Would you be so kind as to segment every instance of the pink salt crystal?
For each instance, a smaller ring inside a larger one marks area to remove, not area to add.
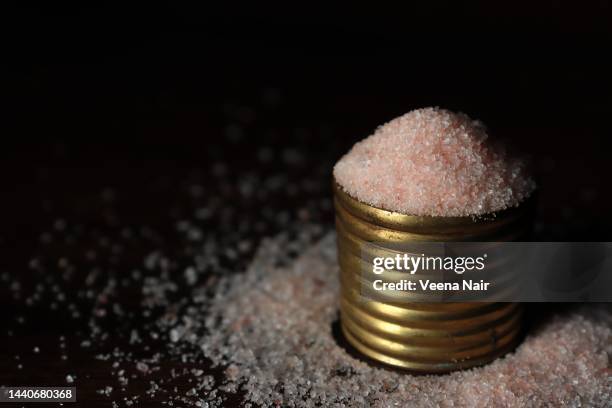
[[[361,201],[377,207],[406,214],[425,216],[458,216],[481,215],[516,206],[533,192],[535,184],[526,171],[524,161],[508,156],[503,146],[490,142],[485,128],[481,122],[470,119],[467,115],[438,108],[425,108],[412,111],[391,121],[377,129],[373,135],[356,144],[334,167],[335,179],[346,192]]]

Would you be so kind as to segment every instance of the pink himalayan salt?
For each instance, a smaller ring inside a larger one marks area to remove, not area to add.
[[[229,385],[245,391],[245,401],[261,406],[318,407],[517,407],[612,407],[612,304],[577,305],[549,316],[540,314],[528,336],[516,350],[486,366],[440,375],[413,376],[403,372],[376,367],[355,358],[338,345],[332,331],[332,324],[338,317],[339,282],[335,234],[329,234],[313,246],[307,242],[308,228],[300,228],[301,234],[294,240],[283,234],[262,243],[245,274],[223,274],[207,315],[194,308],[194,322],[204,322],[206,329],[200,343],[203,353],[216,364],[240,369],[224,373]],[[301,257],[291,260],[289,253],[297,245],[301,250]]]
[[[526,172],[525,163],[521,159],[509,157],[502,145],[491,143],[483,124],[462,113],[455,113],[439,108],[425,108],[412,111],[389,122],[377,129],[374,134],[356,144],[334,167],[334,177],[348,194],[365,203],[391,211],[420,216],[466,216],[481,215],[516,206],[533,192],[536,185]]]

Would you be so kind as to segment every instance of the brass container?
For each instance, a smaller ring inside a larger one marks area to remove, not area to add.
[[[522,239],[531,229],[534,199],[530,199],[517,207],[483,217],[428,217],[407,215],[377,208],[359,201],[347,194],[338,184],[333,182],[341,282],[340,316],[342,332],[351,345],[366,356],[379,362],[418,373],[443,373],[485,364],[515,348],[522,335],[522,305],[517,303],[480,302],[460,303],[428,303],[411,299],[412,292],[401,292],[394,296],[402,296],[401,301],[380,299],[364,301],[360,291],[362,264],[367,261],[363,255],[372,250],[368,243],[454,242],[459,241],[496,242]]]

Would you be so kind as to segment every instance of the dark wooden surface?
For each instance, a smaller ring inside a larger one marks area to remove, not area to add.
[[[298,20],[308,34],[274,19],[261,22],[239,14],[240,27],[208,16],[203,28],[189,10],[171,10],[167,27],[163,9],[139,26],[134,26],[135,9],[117,20],[117,32],[105,38],[106,19],[113,11],[16,9],[15,22],[39,25],[38,35],[21,30],[13,46],[7,95],[11,101],[2,135],[0,221],[0,385],[66,385],[66,375],[75,375],[79,406],[109,406],[113,400],[124,406],[123,398],[144,394],[151,380],[168,377],[172,369],[197,368],[221,377],[204,359],[187,363],[167,352],[167,333],[156,340],[146,335],[161,308],[144,317],[142,286],[136,281],[119,286],[101,308],[100,296],[111,277],[120,280],[142,265],[148,253],[160,251],[173,261],[172,275],[180,287],[173,297],[187,296],[191,288],[181,276],[199,247],[179,227],[187,219],[222,248],[246,239],[253,245],[236,259],[221,258],[221,274],[243,269],[260,239],[311,221],[332,228],[333,213],[329,189],[332,164],[355,142],[369,134],[376,126],[408,110],[425,105],[440,105],[466,112],[489,123],[492,134],[504,137],[534,156],[534,168],[541,186],[537,232],[542,240],[609,240],[610,216],[609,162],[610,64],[600,57],[611,36],[597,12],[583,10],[587,17],[572,26],[564,23],[572,11],[561,9],[559,22],[523,17],[520,31],[506,18],[467,19],[482,24],[469,29],[446,16],[447,29],[434,30],[423,23],[407,28],[383,21],[367,27],[361,14],[340,26],[324,21],[319,24]],[[143,376],[132,363],[121,364],[128,374],[136,375],[122,392],[112,363],[95,357],[117,349],[133,352],[134,360],[161,352],[160,370]],[[81,342],[90,338],[92,318],[108,338],[85,348]],[[154,400],[142,395],[138,406],[158,406],[167,398],[160,393]],[[472,47],[438,47],[453,34],[458,42]],[[144,338],[143,343],[129,344],[133,328]],[[214,209],[212,217],[197,219],[200,208]],[[119,316],[108,311],[115,302],[126,312]],[[173,384],[186,391],[191,385],[178,377]],[[96,393],[106,386],[114,387],[109,397]],[[96,267],[101,273],[91,284],[87,278]],[[272,180],[280,180],[278,189],[264,187]],[[407,51],[407,38],[419,40]],[[95,315],[102,307],[109,316]],[[232,396],[227,405],[240,401]]]

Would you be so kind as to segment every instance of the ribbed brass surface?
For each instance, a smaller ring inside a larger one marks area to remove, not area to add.
[[[517,240],[530,230],[533,200],[529,200],[518,207],[483,217],[419,217],[388,211],[365,204],[353,198],[334,182],[334,194],[339,261],[341,272],[341,290],[340,309],[342,330],[347,340],[358,350],[374,360],[415,372],[426,373],[442,373],[485,364],[513,349],[520,338],[522,323],[522,306],[515,303],[428,303],[417,297],[422,295],[405,292],[398,292],[365,301],[362,296],[362,262],[368,263],[375,256],[389,256],[384,247],[367,245],[371,243],[448,242],[459,241],[495,242]]]

